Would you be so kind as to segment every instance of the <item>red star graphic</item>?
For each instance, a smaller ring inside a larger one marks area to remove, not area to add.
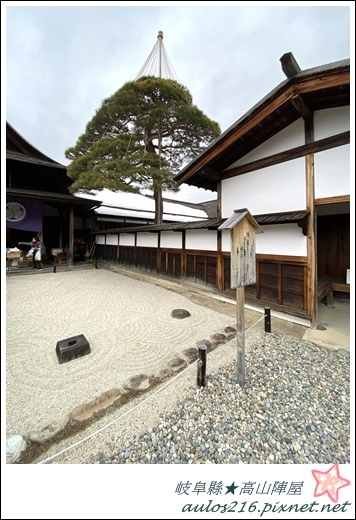
[[[316,470],[312,470],[312,473],[317,483],[314,493],[314,497],[317,497],[327,493],[332,501],[336,503],[338,502],[338,494],[340,489],[351,484],[349,480],[342,478],[339,473],[338,463],[335,463],[327,472],[323,472]]]

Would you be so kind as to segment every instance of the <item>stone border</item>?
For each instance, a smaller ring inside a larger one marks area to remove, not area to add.
[[[104,392],[97,398],[89,402],[76,406],[69,415],[64,415],[37,429],[22,435],[18,434],[8,438],[6,442],[6,464],[30,464],[47,451],[52,445],[85,429],[108,412],[118,408],[150,389],[150,390],[161,384],[171,377],[176,375],[198,359],[198,347],[205,344],[208,353],[213,351],[221,345],[231,341],[237,334],[236,327],[226,326],[223,333],[216,333],[210,336],[210,339],[203,339],[197,342],[196,346],[184,350],[173,357],[166,365],[150,375],[144,374],[138,374],[130,378],[122,384],[121,388],[114,388]]]

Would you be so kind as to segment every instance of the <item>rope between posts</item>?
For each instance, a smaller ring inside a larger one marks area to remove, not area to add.
[[[247,329],[246,329],[245,333],[246,333],[250,330],[261,321],[268,315],[263,315],[260,319],[255,322],[252,326]]]
[[[196,360],[178,374],[172,379],[156,391],[151,395],[144,399],[139,403],[123,414],[114,420],[110,422],[106,425],[72,445],[40,462],[37,464],[43,464],[48,462],[54,459],[72,449],[76,447],[93,437],[118,421],[146,402],[150,399],[154,397],[160,392],[175,381],[179,377],[182,375],[189,369],[193,366],[196,365],[198,360]]]

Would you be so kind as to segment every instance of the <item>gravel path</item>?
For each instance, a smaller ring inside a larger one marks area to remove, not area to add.
[[[172,413],[161,415],[158,423],[151,429],[134,438],[128,436],[121,443],[115,456],[106,458],[102,452],[97,455],[97,463],[116,464],[134,463],[171,464],[212,463],[221,464],[275,464],[350,463],[350,411],[349,360],[339,353],[331,352],[283,335],[271,333],[249,348],[246,358],[248,369],[246,382],[243,388],[236,385],[236,362],[231,362],[210,376],[205,387],[194,392],[179,402]]]

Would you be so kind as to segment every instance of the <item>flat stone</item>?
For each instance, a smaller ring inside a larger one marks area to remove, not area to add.
[[[186,356],[189,361],[190,362],[191,362],[195,361],[198,357],[198,349],[195,347],[191,347],[191,348],[184,350],[183,353]]]
[[[76,421],[81,422],[88,420],[95,415],[105,410],[114,404],[119,400],[121,395],[119,389],[111,389],[111,390],[104,392],[101,396],[90,402],[82,405],[77,406],[71,413],[71,418]]]
[[[156,370],[152,376],[152,380],[156,382],[160,382],[164,381],[170,377],[171,377],[172,373],[172,370],[170,370],[167,368],[161,368],[157,370]]]
[[[65,428],[69,420],[69,416],[65,414],[65,416],[53,421],[42,428],[38,430],[33,431],[28,434],[28,439],[35,443],[42,444],[56,436],[60,432]]]
[[[211,336],[212,341],[217,345],[217,346],[226,342],[226,335],[221,333],[216,333]]]
[[[173,358],[168,364],[169,368],[170,368],[175,372],[177,372],[187,366],[187,362],[184,359],[180,358]]]
[[[236,333],[237,331],[235,327],[231,326],[227,326],[226,328],[225,326],[224,332],[229,333]]]
[[[161,382],[169,378],[172,374],[172,370],[166,369],[168,368],[162,368],[164,369],[160,369],[153,374],[152,379],[155,381]]]
[[[130,378],[128,382],[124,383],[123,387],[127,390],[132,391],[132,390],[136,390],[140,391],[148,389],[150,385],[149,378],[146,374],[140,374]]]

